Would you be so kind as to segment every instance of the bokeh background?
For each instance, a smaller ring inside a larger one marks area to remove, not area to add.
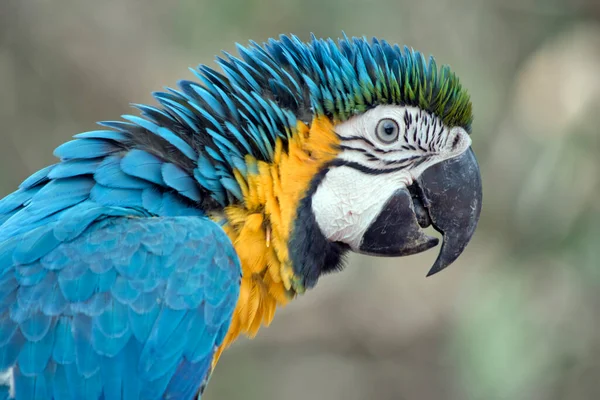
[[[484,206],[478,233],[454,267],[428,280],[424,276],[435,257],[435,251],[402,259],[375,259],[353,255],[345,272],[322,279],[318,287],[279,312],[275,322],[252,341],[242,340],[224,354],[206,393],[205,400],[408,399],[504,399],[600,399],[600,0],[377,0],[187,0],[170,2],[162,0],[0,0],[0,194],[7,194],[29,174],[54,161],[51,150],[74,134],[95,128],[93,122],[130,112],[129,102],[152,102],[150,92],[193,76],[186,68],[202,63],[211,64],[221,49],[235,51],[234,42],[259,41],[290,31],[307,40],[311,31],[318,36],[377,36],[435,55],[439,63],[450,63],[472,95],[476,117],[473,132],[474,147],[481,164],[484,186]]]

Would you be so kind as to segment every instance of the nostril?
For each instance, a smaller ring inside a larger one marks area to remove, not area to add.
[[[450,130],[448,138],[448,143],[450,146],[448,150],[451,152],[457,152],[464,149],[470,145],[470,140],[469,136],[464,129],[459,127],[455,127]]]
[[[456,148],[460,141],[460,135],[457,134],[453,140],[452,146],[452,150],[456,150]]]

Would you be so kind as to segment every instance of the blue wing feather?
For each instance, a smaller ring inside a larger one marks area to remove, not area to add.
[[[114,209],[116,217],[110,215],[113,209],[91,203],[81,206],[82,213],[65,213],[59,220],[0,243],[0,252],[13,255],[0,258],[0,293],[10,301],[0,301],[0,368],[13,367],[17,399],[64,397],[86,399],[193,398],[209,373],[212,356],[229,325],[239,292],[241,273],[238,259],[228,238],[217,224],[202,216],[164,217],[122,217],[118,208]],[[78,216],[80,220],[72,223],[74,235],[53,234]],[[104,216],[96,211],[104,208]]]
[[[163,179],[167,185],[176,190],[183,195],[194,201],[199,201],[201,197],[197,182],[184,171],[173,163],[165,163],[162,167],[162,173]]]
[[[105,158],[101,164],[98,167],[95,172],[94,178],[98,183],[108,187],[127,189],[144,189],[150,187],[152,184],[148,181],[137,178],[127,174],[122,170],[121,163],[122,158],[119,156],[110,156]]]
[[[106,187],[100,184],[95,184],[90,193],[90,198],[94,201],[104,206],[128,207],[131,208],[142,208],[142,190],[123,189]]]
[[[28,189],[33,187],[44,181],[48,179],[48,174],[51,172],[55,165],[51,165],[40,170],[36,172],[30,176],[24,181],[20,184],[20,189]]]
[[[67,142],[60,146],[54,151],[54,155],[62,160],[95,158],[105,156],[116,152],[120,150],[120,147],[115,143],[110,141],[99,139],[87,139],[78,139]]]
[[[159,158],[141,150],[132,150],[123,157],[121,161],[121,169],[129,175],[143,179],[161,186],[164,186],[165,184],[162,178],[161,167],[163,163]]]
[[[52,179],[67,178],[89,174],[93,174],[102,160],[100,159],[93,158],[91,159],[76,159],[63,162],[56,165],[48,175],[48,178]]]
[[[128,135],[122,132],[115,131],[111,130],[98,130],[94,131],[90,131],[81,133],[74,136],[74,138],[81,139],[103,139],[119,141],[123,141],[129,139]]]
[[[75,357],[75,345],[72,333],[71,320],[68,316],[60,316],[57,320],[55,331],[55,341],[52,356],[54,362],[61,365],[74,363]]]

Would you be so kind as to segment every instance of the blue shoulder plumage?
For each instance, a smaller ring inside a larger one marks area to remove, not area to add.
[[[155,398],[192,398],[208,373],[213,353],[225,336],[238,295],[241,274],[239,262],[230,241],[218,225],[205,218],[187,217],[164,218],[116,217],[90,220],[100,215],[92,208],[82,207],[77,214],[71,213],[73,224],[68,231],[80,234],[74,238],[63,233],[65,227],[59,223],[45,225],[0,245],[2,275],[0,281],[1,304],[0,309],[0,371],[13,366],[18,399],[63,397],[84,399]]]

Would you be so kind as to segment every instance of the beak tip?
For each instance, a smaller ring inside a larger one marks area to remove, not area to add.
[[[448,265],[444,266],[439,265],[436,263],[428,272],[426,275],[426,277],[430,277],[440,272],[446,268],[447,266]]]
[[[450,265],[450,263],[443,262],[440,258],[439,255],[434,264],[428,272],[426,276],[426,277],[430,277],[440,272]]]

